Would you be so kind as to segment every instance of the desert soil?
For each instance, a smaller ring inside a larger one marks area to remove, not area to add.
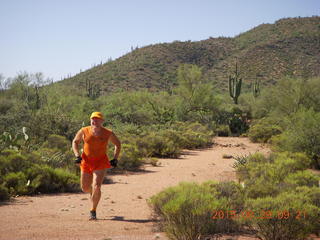
[[[117,175],[108,175],[110,183],[102,185],[102,197],[97,211],[98,221],[88,221],[88,215],[90,208],[89,195],[84,193],[29,196],[18,197],[9,202],[0,205],[0,240],[41,240],[45,239],[74,240],[85,240],[89,239],[100,240],[143,240],[160,239],[167,240],[165,234],[157,230],[155,222],[152,217],[152,212],[146,200],[167,187],[176,185],[182,181],[192,181],[200,183],[209,180],[226,181],[237,180],[232,165],[235,159],[222,157],[227,154],[235,157],[257,152],[268,153],[269,149],[264,145],[251,143],[247,138],[224,137],[218,137],[214,139],[215,144],[210,148],[203,150],[185,151],[180,159],[159,159],[160,166],[145,166],[144,171]],[[252,240],[256,238],[248,236],[225,236],[220,239]]]

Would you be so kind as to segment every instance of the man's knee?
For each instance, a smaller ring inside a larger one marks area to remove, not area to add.
[[[101,191],[101,184],[97,183],[93,183],[93,190],[96,191]]]
[[[90,193],[91,191],[92,190],[90,185],[82,185],[81,187],[82,191],[86,193]]]

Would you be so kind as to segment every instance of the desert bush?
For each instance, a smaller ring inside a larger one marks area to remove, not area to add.
[[[66,170],[59,168],[55,168],[53,172],[52,180],[53,182],[58,184],[59,186],[59,192],[78,192],[80,191],[79,178],[75,175],[71,173]]]
[[[6,192],[8,192],[9,196],[18,195],[31,194],[41,192],[45,193],[58,192],[70,192],[79,191],[78,177],[66,170],[62,169],[54,169],[45,164],[40,155],[34,153],[18,152],[14,150],[5,150],[0,153],[0,184],[4,190],[4,196],[6,196]]]
[[[202,235],[207,234],[213,234],[219,232],[229,232],[234,230],[238,226],[230,219],[226,218],[216,219],[212,219],[212,213],[216,211],[227,211],[231,209],[241,209],[242,202],[243,198],[240,191],[240,187],[233,183],[216,183],[211,181],[200,185],[195,183],[181,183],[177,186],[169,188],[152,197],[149,202],[153,209],[155,214],[161,219],[161,225],[171,239],[184,240],[193,240]]]
[[[141,146],[143,152],[147,154],[147,156],[160,157],[170,157],[175,158],[179,156],[180,154],[180,146],[169,138],[163,135],[159,135],[154,132],[153,132],[140,139],[137,141],[139,146]]]
[[[108,113],[107,123],[111,123],[115,121],[119,121],[123,123],[141,125],[148,125],[156,123],[153,113],[151,105],[150,106],[149,101],[153,102],[153,99],[151,93],[145,92],[140,92],[121,92],[115,93],[110,96],[101,97],[103,98],[105,103],[102,107],[102,111]]]
[[[13,101],[11,101],[11,100],[4,97],[1,97],[0,106],[0,113],[1,115],[5,115],[12,106],[13,105]]]
[[[295,192],[302,195],[306,197],[306,199],[310,200],[311,203],[319,208],[320,208],[320,190],[319,186],[308,187],[306,186],[301,186],[294,189],[294,193]],[[320,221],[319,224],[320,226]]]
[[[212,132],[205,127],[197,123],[175,123],[168,126],[156,126],[156,125],[143,128],[138,132],[135,132],[135,134],[123,134],[122,142],[129,144],[135,144],[139,150],[141,157],[167,157],[174,158],[178,157],[181,153],[181,149],[191,149],[203,147],[206,147],[212,144]]]
[[[304,239],[313,232],[314,232],[319,225],[318,220],[320,216],[320,209],[312,203],[312,199],[307,197],[303,194],[295,192],[286,192],[274,197],[269,197],[247,200],[245,206],[243,217],[239,218],[240,222],[244,223],[256,231],[257,237],[264,240],[285,239],[300,240]]]
[[[46,164],[54,168],[61,168],[69,170],[71,172],[75,172],[75,165],[73,161],[74,157],[73,153],[69,150],[65,151],[55,148],[45,148],[41,147],[35,152],[41,156],[42,164]]]
[[[282,151],[301,152],[305,152],[309,157],[313,159],[313,165],[320,168],[320,113],[316,112],[311,109],[308,110],[304,109],[300,109],[297,113],[293,114],[290,118],[290,122],[289,126],[286,131],[281,134],[278,138],[272,138],[273,145],[277,146],[277,149]]]
[[[271,119],[261,119],[250,127],[248,134],[249,139],[254,142],[267,143],[272,136],[280,134],[282,131],[279,125],[276,124],[271,121],[269,120]]]
[[[285,174],[293,173],[297,171],[301,171],[311,167],[311,160],[305,153],[301,152],[277,152],[279,153],[274,153],[269,157],[274,160],[274,165],[276,166],[278,170],[283,176],[281,179],[287,175]]]
[[[233,166],[236,170],[236,174],[239,180],[239,181],[243,181],[247,180],[251,178],[254,171],[258,171],[257,177],[258,176],[260,175],[259,171],[260,167],[257,170],[253,168],[255,168],[261,164],[262,165],[268,163],[270,163],[272,160],[265,157],[263,154],[259,153],[255,153],[250,155],[238,158],[238,156]],[[262,168],[264,167],[263,165]]]
[[[28,193],[27,183],[27,179],[24,173],[22,172],[11,172],[4,176],[4,184],[5,186],[8,190],[10,195],[20,195]]]
[[[317,186],[319,186],[320,181],[320,177],[308,170],[303,170],[305,171],[298,171],[287,175],[284,180],[284,183],[289,185],[291,187],[289,188],[294,188],[302,186],[312,187]]]
[[[20,153],[16,152],[11,152],[13,153],[8,156],[7,155],[8,162],[9,160],[9,164],[7,167],[10,172],[16,172],[23,171],[23,169],[26,169],[32,166],[32,162],[27,160],[26,156]]]
[[[309,199],[307,200],[313,205],[320,209],[320,190],[319,185],[317,186],[309,187],[305,186],[301,186],[296,188],[294,191],[294,192],[303,195],[301,196],[305,196],[305,199]],[[313,233],[318,235],[316,236],[319,236],[320,234],[320,221],[316,221],[314,222],[315,226]]]
[[[71,143],[65,136],[55,135],[57,134],[52,134],[50,135],[49,135],[46,141],[45,143],[44,141],[43,147],[55,149],[54,148],[61,150],[59,151],[66,151],[71,149]]]
[[[310,165],[311,161],[304,153],[297,153],[284,152],[280,153],[275,153],[267,157],[266,157],[261,154],[257,153],[241,159],[241,165],[240,163],[233,165],[236,169],[236,173],[240,181],[244,181],[246,196],[250,198],[256,198],[270,196],[275,196],[284,191],[288,190],[292,184],[291,179],[296,179],[296,184],[298,180],[297,180],[294,175],[290,178],[286,178],[291,174],[296,174],[300,171],[306,170]],[[300,176],[299,181],[303,182],[302,176]]]
[[[0,201],[4,201],[9,199],[10,197],[9,190],[2,184],[0,184]]]
[[[43,193],[66,192],[74,192],[79,191],[79,183],[78,177],[62,169],[54,169],[48,166],[44,165],[34,165],[26,170],[26,175],[28,180],[30,180],[30,186],[33,190],[33,193],[37,193],[39,192]]]
[[[215,134],[218,136],[222,136],[224,137],[231,136],[231,132],[229,126],[227,125],[218,125],[216,129],[215,130]]]
[[[131,143],[135,143],[140,152],[142,157],[175,157],[179,156],[180,152],[180,142],[181,136],[178,131],[163,128],[159,127],[154,128],[147,128],[142,131],[139,136],[134,138],[133,136],[129,137]]]
[[[137,170],[141,167],[143,163],[142,158],[138,149],[136,145],[132,144],[122,144],[122,152],[120,156],[118,167],[119,169],[124,170]]]
[[[174,123],[176,124],[171,125],[171,128],[174,129],[179,132],[179,133],[181,148],[185,148],[190,149],[207,147],[213,144],[212,143],[213,132],[208,129],[208,127],[196,122],[187,122],[183,123],[179,122]]]
[[[192,240],[197,238],[200,234],[209,232],[214,227],[213,222],[211,219],[212,209],[220,209],[220,203],[210,192],[206,192],[199,188],[196,184],[188,183],[183,183],[176,187],[170,191],[172,195],[170,198],[170,193],[165,195],[163,193],[164,200],[160,197],[155,197],[151,199],[151,203],[158,205],[158,212],[160,210],[163,221],[163,228],[171,239],[184,240]],[[164,203],[160,207],[158,201]],[[167,199],[167,203],[163,201]]]
[[[235,107],[232,110],[231,115],[228,120],[228,124],[231,132],[234,136],[238,136],[244,133],[249,129],[248,120],[249,113],[245,112],[239,108]]]
[[[252,102],[252,109],[254,117],[261,118],[269,116],[273,116],[281,118],[288,116],[298,111],[302,107],[309,109],[309,108],[313,108],[319,111],[319,98],[316,93],[319,88],[319,79],[299,79],[285,78],[278,81],[276,85],[264,90],[261,95],[256,101]]]

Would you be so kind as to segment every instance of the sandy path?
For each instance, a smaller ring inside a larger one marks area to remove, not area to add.
[[[214,140],[216,144],[212,148],[196,151],[188,151],[179,159],[161,159],[159,167],[146,166],[144,172],[122,175],[111,176],[113,183],[103,185],[102,189],[103,195],[98,210],[98,221],[88,221],[88,213],[90,206],[88,195],[83,193],[76,194],[43,195],[35,197],[20,197],[9,203],[0,205],[0,240],[18,240],[69,239],[76,240],[92,239],[105,240],[109,239],[116,240],[135,240],[154,239],[159,235],[158,239],[166,239],[165,234],[156,232],[151,217],[151,211],[146,202],[148,198],[167,187],[175,185],[182,181],[190,181],[201,182],[209,180],[215,180],[222,181],[235,179],[235,174],[231,166],[234,160],[222,158],[223,154],[230,154],[234,156],[238,156],[259,151],[265,153],[269,151],[266,147],[251,143],[245,138],[218,138]],[[241,237],[233,239],[254,239]]]

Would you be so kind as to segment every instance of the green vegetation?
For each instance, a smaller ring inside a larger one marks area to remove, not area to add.
[[[275,150],[279,151],[304,152],[313,162],[313,166],[320,169],[320,151],[319,147],[320,139],[319,137],[320,131],[319,119],[320,121],[319,108],[320,98],[316,92],[320,90],[319,78],[307,79],[290,79],[286,78],[279,81],[280,82],[276,85],[264,90],[259,98],[250,103],[254,118],[256,119],[251,126],[248,135],[253,142],[270,142]]]
[[[257,236],[261,239],[271,240],[272,239],[304,239],[309,236],[311,232],[315,232],[319,225],[318,221],[320,214],[320,208],[312,204],[312,199],[304,196],[303,192],[298,194],[295,192],[288,192],[277,195],[276,197],[269,197],[247,200],[245,208],[247,209],[251,209],[246,212],[249,216],[242,220],[247,226],[257,231]],[[248,214],[259,213],[262,217],[253,218]],[[312,190],[319,194],[320,191],[317,187]]]
[[[1,194],[0,199],[5,200],[11,196],[27,194],[47,193],[56,192],[70,192],[79,191],[78,177],[66,170],[61,168],[61,169],[51,167],[42,160],[40,155],[33,153],[20,152],[16,150],[5,150],[0,153],[1,173],[0,181],[1,189]]]
[[[237,232],[245,229],[249,230],[261,239],[269,240],[276,239],[304,239],[312,233],[316,233],[319,228],[320,206],[319,198],[320,194],[319,184],[320,176],[314,174],[308,169],[312,161],[303,153],[294,153],[285,152],[281,153],[275,153],[268,157],[258,154],[248,156],[238,157],[234,166],[242,185],[231,182],[224,182],[220,183],[206,182],[202,184],[190,183],[181,183],[177,186],[168,188],[154,196],[149,201],[150,205],[156,215],[160,220],[160,225],[172,240],[192,240],[202,236],[212,234]]]
[[[235,166],[239,179],[243,182],[246,199],[243,211],[246,214],[244,218],[239,219],[239,223],[255,231],[258,237],[262,239],[303,239],[311,233],[316,233],[319,226],[318,220],[320,216],[320,205],[318,200],[316,200],[320,193],[319,185],[320,177],[307,170],[310,167],[311,161],[305,154],[283,152],[273,154],[269,157],[265,157],[261,154],[256,154],[243,158],[239,158]]]
[[[41,74],[23,74],[11,79],[7,89],[0,92],[0,98],[2,105],[0,119],[2,135],[0,137],[0,154],[5,154],[2,159],[3,163],[3,173],[0,180],[2,200],[15,195],[79,190],[78,183],[79,171],[72,161],[74,157],[71,148],[71,141],[80,128],[89,124],[90,113],[94,111],[101,111],[106,113],[106,127],[111,128],[119,137],[123,145],[123,150],[119,160],[119,167],[114,171],[128,170],[135,171],[140,169],[145,162],[157,163],[152,158],[157,157],[178,158],[182,149],[204,148],[210,146],[212,142],[219,105],[218,95],[214,92],[212,86],[206,83],[202,75],[202,70],[194,65],[183,65],[178,69],[179,83],[178,87],[173,89],[173,93],[163,92],[153,93],[146,91],[120,91],[106,96],[100,96],[94,92],[97,87],[89,82],[86,88],[69,91],[62,86],[57,84],[44,85],[48,83]],[[109,147],[109,156],[112,157],[113,147]],[[205,92],[209,97],[200,96]]]
[[[226,183],[217,183],[210,181],[202,184],[190,183],[180,183],[178,186],[169,188],[152,197],[149,202],[157,216],[159,216],[161,220],[161,226],[168,235],[170,239],[183,240],[190,240],[197,239],[202,235],[219,233],[224,232],[235,232],[239,227],[237,223],[230,219],[212,219],[216,216],[215,212],[220,210],[227,211],[230,209],[238,210],[242,209],[244,203],[242,191],[240,186],[232,182]]]
[[[320,213],[319,191],[320,176],[314,173],[311,168],[320,168],[319,161],[320,157],[318,148],[320,132],[319,105],[319,96],[316,92],[320,90],[320,78],[304,79],[283,78],[275,85],[262,90],[260,95],[257,99],[248,92],[239,97],[239,105],[226,112],[220,111],[215,119],[224,119],[223,116],[228,116],[229,126],[229,131],[240,132],[241,124],[250,120],[250,127],[247,133],[251,140],[256,142],[269,143],[273,151],[269,157],[258,153],[252,155],[235,157],[234,166],[240,185],[236,184],[239,202],[233,206],[236,211],[228,212],[223,204],[235,200],[231,195],[224,197],[220,196],[211,188],[207,189],[195,184],[185,184],[167,189],[151,198],[150,203],[163,228],[171,239],[194,239],[200,236],[243,230],[249,231],[261,239],[269,240],[276,239],[306,239],[311,233],[318,234]],[[208,214],[210,206],[212,212],[218,209],[217,219],[208,220]],[[216,133],[228,132],[225,125],[221,125],[214,129]],[[188,225],[195,222],[205,223],[206,229],[199,226],[192,228]],[[227,214],[235,214],[238,218],[226,218]],[[197,208],[204,210],[200,215],[195,214]],[[219,223],[233,228],[218,228]],[[202,204],[204,208],[198,207],[198,203]],[[228,109],[228,105],[224,105],[224,109]],[[208,204],[204,201],[208,199]]]

